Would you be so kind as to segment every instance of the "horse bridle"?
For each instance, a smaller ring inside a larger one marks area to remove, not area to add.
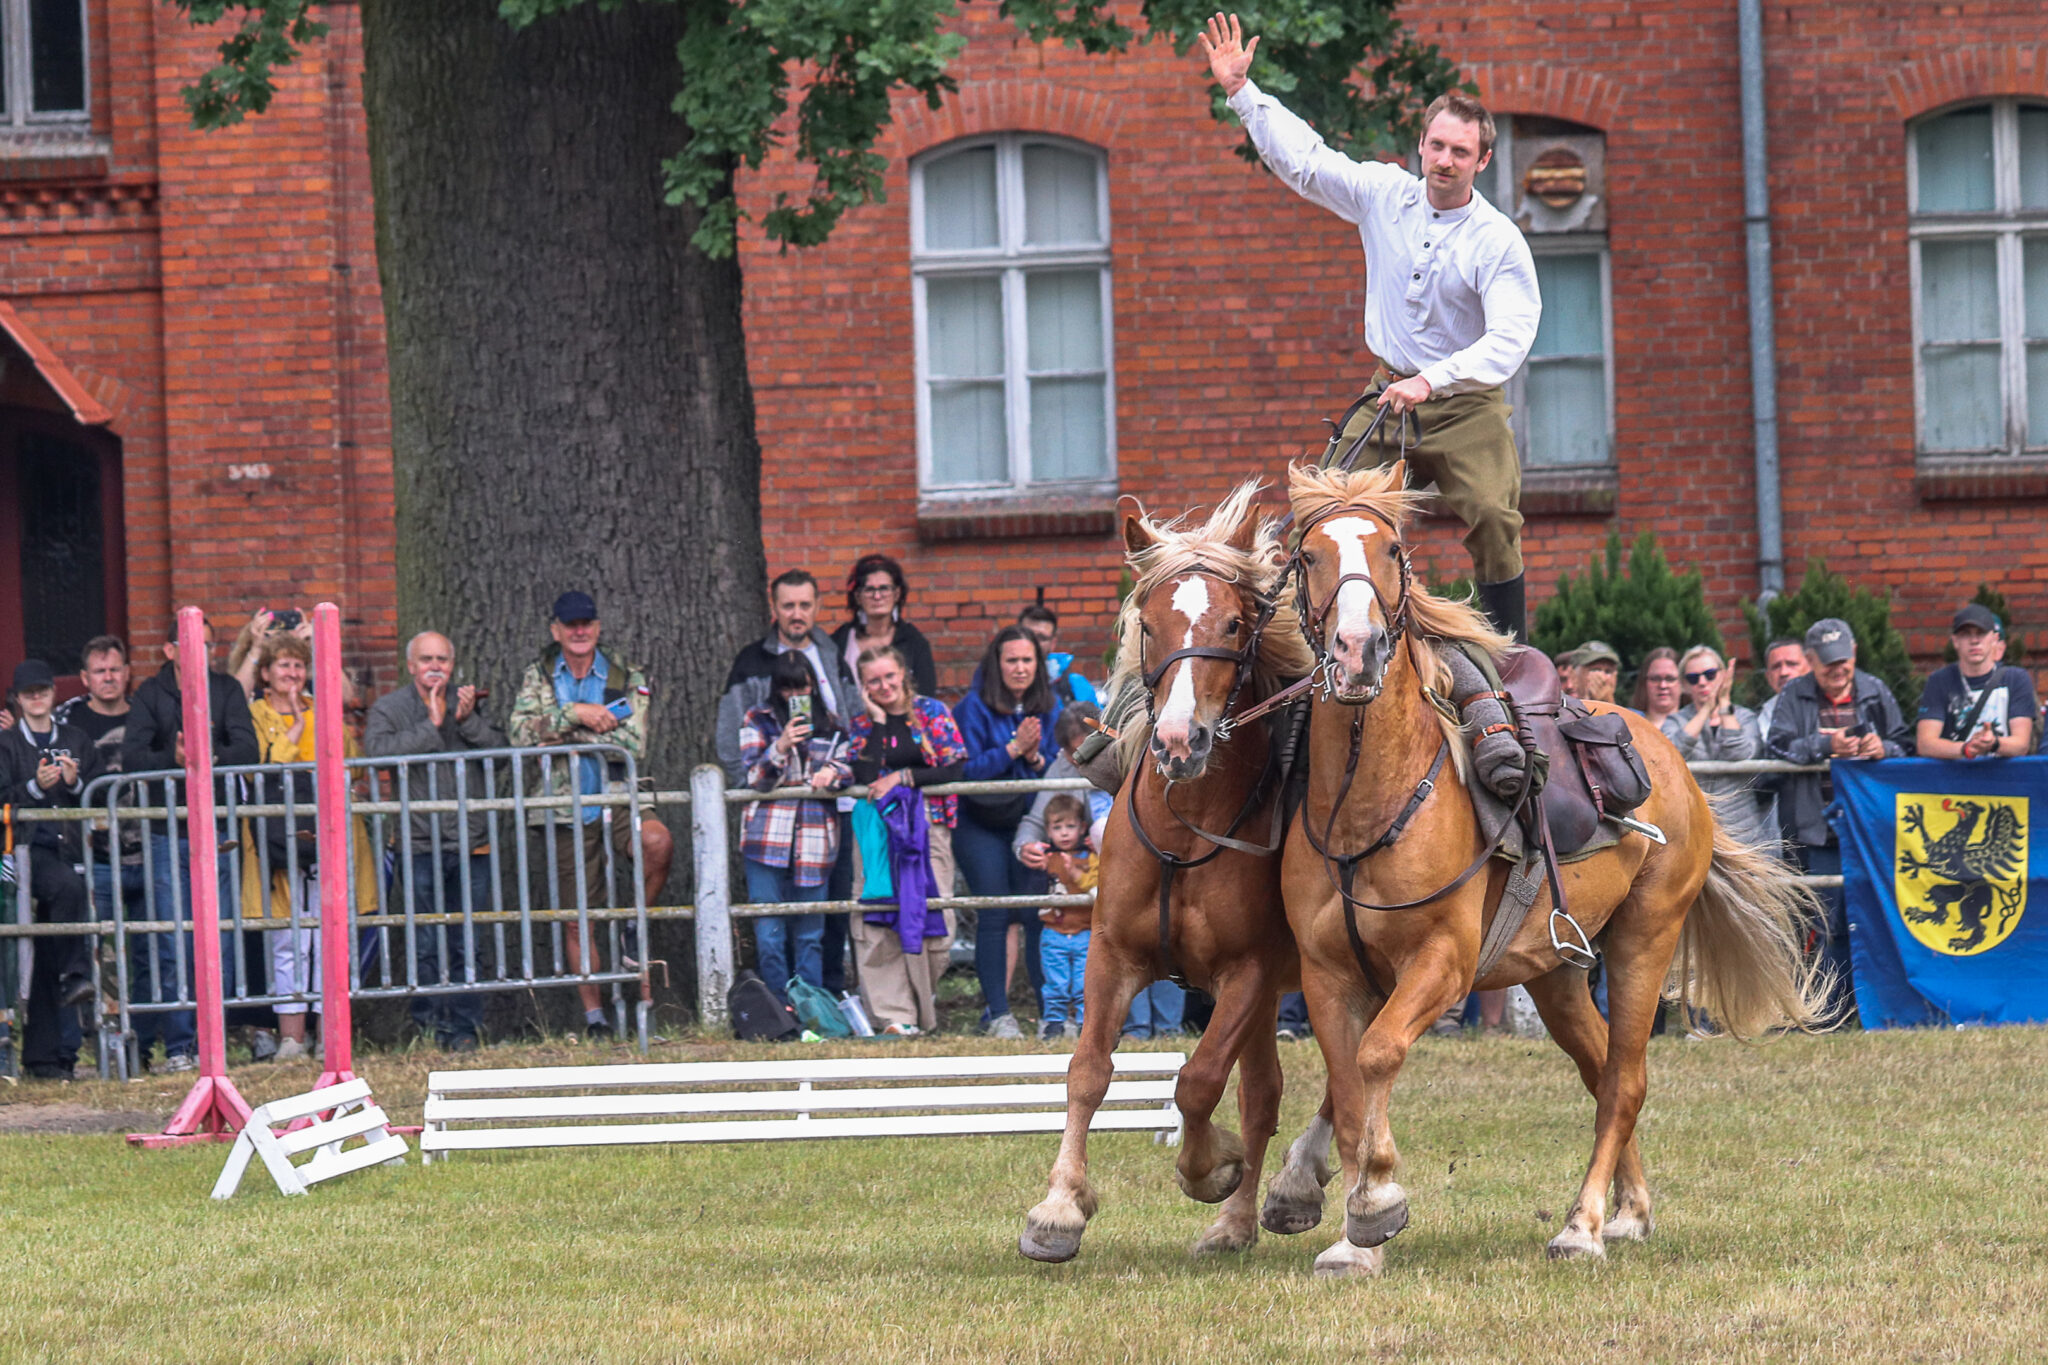
[[[1273,828],[1263,847],[1234,837],[1271,788],[1276,751],[1269,751],[1266,768],[1222,835],[1200,828],[1172,808],[1173,779],[1165,777],[1162,804],[1175,822],[1211,846],[1207,853],[1185,857],[1164,850],[1144,827],[1137,810],[1137,785],[1142,759],[1132,763],[1123,795],[1128,824],[1140,843],[1160,865],[1158,900],[1158,959],[1162,977],[1186,989],[1189,985],[1175,964],[1171,948],[1171,908],[1173,881],[1179,872],[1207,865],[1228,848],[1264,858],[1276,852],[1285,838],[1281,804],[1276,801]],[[1148,666],[1144,632],[1139,633],[1139,659],[1148,724],[1156,726],[1155,688],[1174,662],[1202,658],[1236,662],[1237,671],[1214,732],[1216,743],[1226,743],[1244,720],[1231,715],[1255,667],[1263,636],[1277,609],[1277,595],[1253,593],[1260,607],[1244,646],[1236,651],[1217,646],[1189,646],[1173,651],[1155,666]],[[1235,585],[1238,579],[1210,566],[1198,564],[1190,571]]]
[[[1264,634],[1277,610],[1278,595],[1253,592],[1259,607],[1243,648],[1233,650],[1218,646],[1188,646],[1173,651],[1155,666],[1148,664],[1145,634],[1141,626],[1139,637],[1139,660],[1148,726],[1157,726],[1155,694],[1158,683],[1174,663],[1190,659],[1214,659],[1236,663],[1236,673],[1214,732],[1217,743],[1226,741],[1242,721],[1231,715],[1254,670]],[[1234,585],[1238,579],[1209,565],[1197,564],[1189,572]]]
[[[1410,590],[1412,586],[1412,565],[1405,547],[1396,540],[1395,547],[1399,579],[1398,599],[1391,607],[1370,573],[1341,573],[1320,606],[1312,604],[1306,571],[1296,571],[1297,608],[1306,640],[1316,661],[1316,670],[1310,675],[1313,680],[1319,672],[1324,698],[1348,705],[1363,705],[1377,699],[1385,680],[1373,684],[1362,698],[1339,697],[1335,690],[1335,660],[1328,647],[1324,625],[1344,586],[1355,581],[1366,585],[1387,622],[1389,657],[1402,646],[1410,626]],[[1302,541],[1317,525],[1340,514],[1364,509],[1341,506],[1326,509],[1302,524]],[[1299,542],[1289,568],[1302,565]]]

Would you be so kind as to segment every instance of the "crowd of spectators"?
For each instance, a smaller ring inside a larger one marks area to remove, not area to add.
[[[791,909],[748,918],[755,968],[780,998],[799,980],[841,995],[850,963],[866,1016],[886,1035],[912,1035],[938,1026],[938,983],[950,963],[960,918],[927,896],[1090,894],[1109,797],[1101,791],[919,796],[919,789],[950,783],[1079,776],[1074,753],[1099,717],[1097,691],[1060,649],[1057,613],[1036,601],[993,634],[957,703],[942,699],[930,642],[905,613],[912,590],[898,562],[879,554],[862,557],[846,578],[846,619],[830,633],[820,627],[818,580],[791,569],[770,584],[765,633],[734,658],[717,711],[715,748],[732,786],[761,790],[866,786],[870,801],[764,798],[743,807],[740,846],[749,900]],[[1734,662],[1710,646],[1652,648],[1636,661],[1631,706],[1659,726],[1689,763],[1774,759],[1805,765],[1910,754],[1975,761],[2035,752],[2043,726],[2031,675],[2004,662],[2004,624],[1974,603],[1951,622],[1956,661],[1930,676],[1911,726],[1884,681],[1859,668],[1853,630],[1837,619],[1767,645],[1761,666],[1770,695],[1756,711],[1738,703]],[[433,755],[442,792],[489,787],[479,750],[587,743],[646,753],[650,679],[605,637],[595,600],[572,590],[553,603],[547,640],[526,670],[500,729],[445,634],[420,632],[404,648],[405,683],[372,703],[346,678],[347,752],[378,758]],[[186,750],[175,642],[139,687],[123,641],[102,635],[84,647],[77,695],[59,706],[53,670],[34,659],[16,669],[0,721],[0,799],[23,806],[70,806],[99,774],[181,769]],[[223,943],[231,994],[287,995],[250,1034],[256,1056],[292,1060],[310,1051],[306,997],[317,990],[317,913],[310,818],[249,825],[239,889],[225,846],[215,869],[224,906],[237,894],[255,945]],[[255,613],[208,682],[215,766],[304,763],[314,754],[309,619],[289,608]],[[81,877],[80,825],[39,823],[27,837],[35,919],[52,924],[148,913],[161,920],[188,918],[192,850],[166,826],[124,823],[118,841],[95,829],[90,885]],[[1021,964],[1042,1038],[1077,1029],[1092,916],[1086,908],[981,910],[970,944],[985,1033],[1023,1037],[1014,1006]],[[631,874],[636,817],[644,899],[659,904],[674,846],[659,818],[588,804],[579,814],[529,814],[555,906],[631,904],[613,879]],[[410,883],[392,890],[424,913],[490,908],[490,835],[482,813],[414,812],[389,850],[374,849],[360,820],[350,836],[362,912],[374,910],[378,860]],[[1702,776],[1723,828],[1818,875],[1839,875],[1830,778],[1823,773]],[[68,1077],[81,1040],[76,1008],[94,995],[87,937],[40,939],[24,1012],[23,1065],[33,1077]],[[130,989],[137,999],[188,999],[189,938],[131,934]],[[478,1047],[483,1009],[476,993],[430,990],[409,1001],[420,1036],[451,1052]],[[1626,661],[1596,639],[1556,658],[1568,692],[1611,703]],[[189,1009],[134,1014],[144,1052],[162,1046],[162,1071],[190,1070],[197,1036]],[[582,753],[544,767],[548,794],[587,797],[623,790],[623,765]],[[1138,995],[1123,1029],[1136,1037],[1180,1031],[1187,1001],[1165,981]],[[459,982],[469,969],[460,935],[420,933],[414,946],[417,981]],[[1847,982],[1847,935],[1837,890],[1817,949]],[[611,1034],[596,986],[581,987],[587,1036]],[[1300,999],[1287,999],[1277,1025],[1284,1037],[1308,1032]],[[870,901],[864,914],[804,912],[806,903]],[[583,971],[584,942],[565,936],[571,973]],[[1499,1000],[1473,1002],[1486,1024],[1499,1022]],[[179,778],[149,796],[181,800]],[[310,786],[291,795],[310,812]]]
[[[1770,694],[1755,712],[1734,702],[1734,664],[1710,646],[1650,649],[1639,661],[1631,707],[1656,723],[1688,763],[1772,760],[1808,766],[1906,756],[1975,760],[2030,755],[2039,749],[2044,716],[2029,672],[2005,662],[2005,624],[1983,605],[1969,602],[1954,612],[1950,642],[1957,658],[1927,677],[1912,725],[1884,680],[1857,666],[1857,640],[1848,622],[1832,618],[1816,621],[1801,638],[1773,638],[1763,653],[1763,674]],[[1748,843],[1775,848],[1809,876],[1840,877],[1842,854],[1828,812],[1834,797],[1830,772],[1700,776],[1722,828]],[[1568,693],[1611,701],[1621,659],[1607,643],[1591,641],[1556,657]],[[1844,898],[1838,886],[1820,891],[1827,918],[1815,947],[1837,983],[1836,1008],[1846,1010],[1851,971]]]

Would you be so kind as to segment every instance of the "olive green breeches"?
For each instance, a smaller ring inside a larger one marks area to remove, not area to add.
[[[1510,409],[1500,388],[1428,399],[1411,413],[1405,425],[1390,414],[1361,452],[1357,465],[1389,465],[1406,454],[1409,486],[1419,488],[1434,483],[1445,503],[1468,529],[1463,541],[1472,559],[1476,582],[1500,583],[1522,575],[1519,460],[1509,422]],[[1335,449],[1339,458],[1372,421],[1379,408],[1370,401],[1353,415]],[[1375,396],[1393,380],[1383,368],[1375,373],[1369,393]]]

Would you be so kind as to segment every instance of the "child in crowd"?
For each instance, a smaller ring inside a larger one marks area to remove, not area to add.
[[[1078,1033],[1083,1017],[1083,984],[1092,923],[1092,907],[1041,908],[1039,915],[1050,932],[1042,934],[1040,948],[1044,980],[1044,1006],[1040,1029],[1041,1040]],[[1094,897],[1098,878],[1097,862],[1088,842],[1089,809],[1081,795],[1061,792],[1045,807],[1045,826],[1051,849],[1046,853],[1044,866],[1066,892]]]

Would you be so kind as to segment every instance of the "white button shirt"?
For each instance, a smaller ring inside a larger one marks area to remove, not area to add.
[[[1330,148],[1312,128],[1248,80],[1229,101],[1269,169],[1298,194],[1358,225],[1368,267],[1364,328],[1367,347],[1393,371],[1424,376],[1437,396],[1485,390],[1503,384],[1523,366],[1536,334],[1542,307],[1532,257],[1522,233],[1511,220],[1475,192],[1463,208],[1439,211],[1429,204],[1422,180],[1389,163],[1355,161]]]

